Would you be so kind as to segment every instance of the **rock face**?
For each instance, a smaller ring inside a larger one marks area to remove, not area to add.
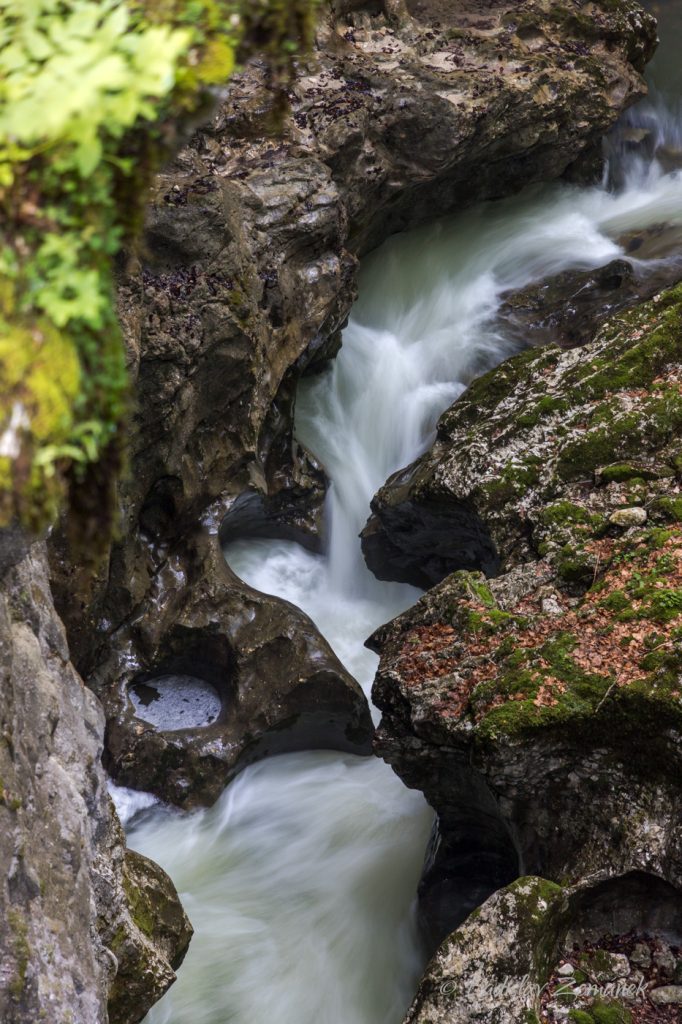
[[[370,644],[382,653],[373,696],[383,713],[376,746],[407,784],[423,790],[439,815],[439,841],[424,881],[425,906],[441,906],[431,928],[438,939],[467,914],[466,885],[481,893],[487,872],[489,892],[524,869],[555,882],[577,881],[595,872],[652,871],[677,887],[682,884],[679,769],[682,752],[681,651],[682,603],[682,528],[680,433],[682,425],[682,292],[677,288],[606,324],[588,347],[567,352],[552,348],[519,355],[475,383],[441,420],[437,444],[412,471],[412,501],[437,490],[441,501],[468,502],[486,524],[501,556],[504,573],[487,582],[481,574],[457,570],[406,612],[376,633]]]
[[[680,358],[679,315],[680,291],[673,289],[607,323],[586,348],[562,353],[556,346],[526,352],[478,379],[440,420],[434,447],[411,466],[394,475],[372,501],[374,516],[365,531],[365,551],[383,551],[382,571],[417,579],[422,568],[418,558],[410,562],[410,544],[418,551],[429,547],[429,531],[435,531],[441,578],[449,571],[474,567],[493,574],[497,570],[488,552],[494,548],[504,570],[540,554],[552,559],[562,580],[578,583],[592,578],[595,560],[587,551],[577,552],[571,535],[597,534],[610,513],[620,506],[638,505],[665,520],[668,508],[674,521],[682,413],[677,384]],[[471,549],[471,532],[487,531],[488,548]]]
[[[124,837],[107,792],[101,758],[104,721],[100,705],[72,668],[63,627],[56,615],[49,590],[45,551],[36,544],[3,574],[0,592],[0,615],[3,743],[0,752],[0,853],[3,883],[0,898],[0,1018],[8,1024],[28,1024],[46,1018],[84,1024],[135,1024],[173,981],[192,932],[171,882],[159,867],[125,851]]]
[[[523,877],[495,894],[442,944],[429,965],[405,1024],[514,1024],[537,1024],[540,1019],[551,1022],[570,1020],[583,1024],[606,1022],[630,1024],[633,1010],[644,1011],[652,1021],[652,1007],[675,1001],[670,995],[675,986],[659,984],[662,978],[674,976],[682,937],[682,895],[654,876],[635,872],[610,878],[595,876],[572,887],[561,887],[536,877]],[[661,971],[655,963],[654,957],[671,965],[670,970]],[[640,971],[643,952],[648,959]]]
[[[255,63],[234,80],[216,117],[160,177],[150,200],[144,249],[121,278],[120,303],[136,397],[136,427],[129,478],[121,493],[122,529],[105,571],[94,582],[54,543],[52,556],[55,591],[78,669],[105,696],[116,744],[111,763],[119,763],[121,750],[118,703],[125,657],[135,673],[149,672],[150,663],[130,634],[161,637],[156,621],[160,604],[184,617],[172,580],[190,579],[195,561],[194,538],[199,523],[211,534],[285,536],[319,547],[323,468],[291,438],[295,385],[303,372],[314,372],[333,354],[354,297],[356,257],[392,233],[479,199],[509,194],[529,181],[557,177],[582,153],[591,150],[619,113],[645,90],[640,73],[655,44],[654,22],[629,0],[584,6],[576,0],[526,0],[523,5],[494,2],[482,16],[476,4],[458,4],[449,12],[398,3],[338,4],[320,30],[319,49],[293,88],[291,111],[281,131],[273,131],[265,69]],[[268,635],[276,599],[248,596],[253,631]],[[220,621],[227,631],[245,588],[234,582]],[[484,531],[475,531],[470,545],[484,544],[495,559]],[[337,692],[320,712],[337,716]],[[179,625],[168,610],[161,615],[167,632]],[[228,631],[224,643],[234,649],[239,643]],[[427,579],[441,574],[439,562]]]

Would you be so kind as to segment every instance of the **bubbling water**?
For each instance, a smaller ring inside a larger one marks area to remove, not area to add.
[[[620,236],[655,225],[682,223],[682,178],[659,161],[621,147],[618,154],[621,189],[538,186],[511,200],[481,205],[463,214],[393,239],[365,261],[360,281],[360,297],[344,335],[341,353],[326,372],[299,385],[296,423],[298,436],[323,462],[332,481],[327,501],[328,552],[315,556],[291,541],[241,540],[225,550],[232,570],[258,589],[291,600],[311,616],[344,662],[368,692],[377,660],[362,644],[368,633],[417,599],[413,587],[378,582],[364,567],[357,536],[367,517],[370,498],[391,472],[411,461],[430,443],[438,416],[476,376],[513,352],[516,344],[494,319],[503,293],[567,269],[591,269],[623,254]],[[377,760],[318,752],[281,756],[248,768],[212,809],[185,815],[156,806],[136,815],[129,844],[157,860],[173,876],[196,932],[177,983],[146,1019],[154,1024],[399,1024],[424,963],[414,914],[414,895],[432,816],[421,795],[406,790],[387,766]],[[679,134],[679,120],[657,101],[641,110],[672,147]]]

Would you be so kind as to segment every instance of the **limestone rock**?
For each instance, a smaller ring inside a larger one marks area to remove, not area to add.
[[[609,1020],[627,1021],[632,1018],[628,1008],[647,999],[647,984],[630,978],[628,958],[610,951],[608,946],[627,941],[629,935],[645,932],[653,937],[672,933],[679,939],[682,895],[651,874],[631,873],[609,878],[598,874],[574,886],[560,887],[537,877],[524,877],[495,893],[441,944],[429,964],[404,1024],[515,1024],[538,1021],[541,1007],[544,1019],[554,1021],[569,1019],[599,1020],[597,1007],[609,1007]],[[589,949],[589,982],[570,962],[558,968],[565,956],[583,948]],[[678,1002],[680,989],[671,985],[648,993],[653,1004],[663,1005]],[[612,980],[599,980],[595,964],[618,964]]]
[[[428,563],[431,583],[456,569],[478,568],[491,575],[538,556],[549,557],[563,580],[580,586],[594,578],[595,564],[583,540],[608,534],[608,524],[643,524],[649,508],[654,520],[680,521],[679,468],[682,409],[679,399],[682,353],[678,323],[682,293],[679,286],[605,323],[587,346],[564,352],[555,346],[524,352],[478,379],[440,419],[435,445],[415,463],[393,475],[372,500],[373,516],[363,532],[363,547],[369,566],[381,577],[423,583],[422,551],[433,547],[439,561]]]
[[[682,1004],[682,986],[664,986],[653,990],[650,995],[651,1001],[656,1005],[662,1006],[671,1005],[677,1005]]]
[[[174,979],[172,965],[178,963],[192,933],[171,882],[155,864],[145,864],[145,882],[125,847],[124,836],[109,797],[101,761],[105,719],[98,701],[72,668],[62,624],[56,614],[49,589],[44,546],[22,543],[18,557],[0,581],[0,670],[2,682],[2,745],[0,749],[0,859],[3,883],[0,892],[0,1017],[5,1024],[31,1024],[44,1019],[85,1024],[132,1024],[140,1019]],[[115,1006],[107,1017],[107,1003],[124,978],[135,977],[135,1008],[120,1016]],[[156,889],[160,898],[149,904],[142,930],[134,908]]]
[[[609,523],[626,528],[637,526],[641,526],[647,521],[648,515],[645,509],[640,507],[630,507],[632,508],[616,509],[609,516]]]
[[[109,1024],[136,1024],[142,1019],[144,1007],[155,1003],[175,979],[174,972],[181,964],[189,944],[193,930],[183,910],[173,883],[163,870],[151,860],[132,850],[126,850],[122,882],[131,918],[137,933],[135,943],[117,933],[111,948],[118,961],[118,970],[109,993],[108,1006]]]
[[[369,755],[373,729],[367,701],[357,682],[348,674],[306,615],[293,606],[254,591],[230,573],[215,538],[195,537],[194,561],[186,575],[171,556],[158,588],[158,602],[150,615],[142,612],[119,628],[111,652],[89,679],[103,702],[108,721],[106,763],[118,783],[156,793],[164,800],[185,807],[212,803],[238,771],[258,758],[286,751],[329,747]],[[202,692],[216,699],[206,720],[186,724],[164,686],[154,692],[155,681],[170,676],[186,680],[185,701],[192,699],[191,681],[197,683],[199,711]],[[143,701],[131,700],[131,687],[139,690]],[[144,700],[155,700],[149,706],[153,713],[145,714]],[[162,725],[154,725],[154,707]],[[164,712],[164,700],[171,702]]]
[[[368,643],[382,655],[372,694],[383,715],[375,747],[408,785],[422,790],[439,815],[439,833],[422,879],[422,911],[438,940],[470,910],[467,893],[490,892],[516,877],[519,865],[550,880],[575,881],[596,871],[651,870],[677,885],[682,884],[681,826],[672,808],[678,805],[682,734],[680,625],[682,621],[682,507],[679,500],[682,355],[679,327],[681,293],[678,289],[619,317],[617,328],[606,323],[592,343],[582,350],[533,352],[511,360],[472,386],[443,418],[435,447],[413,469],[410,501],[426,500],[433,491],[470,502],[495,539],[507,571],[487,582],[481,574],[458,570],[426,593],[414,607],[378,630]],[[608,522],[614,507],[638,510],[637,525],[625,530]],[[390,504],[393,484],[382,492]]]
[[[518,1024],[533,1007],[561,938],[561,916],[557,912],[562,896],[561,888],[538,878],[529,877],[520,879],[491,896],[462,926],[444,941],[428,966],[414,1002],[405,1020],[405,1024],[461,1024],[478,1021],[488,1024]]]

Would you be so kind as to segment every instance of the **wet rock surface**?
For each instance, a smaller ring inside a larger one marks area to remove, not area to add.
[[[438,939],[468,914],[467,885],[478,895],[488,882],[489,892],[499,887],[500,869],[518,873],[519,866],[554,882],[577,882],[595,872],[652,871],[675,886],[681,885],[679,789],[682,724],[680,695],[682,603],[682,467],[680,463],[681,293],[676,289],[606,323],[587,347],[562,353],[558,348],[516,356],[475,383],[442,419],[435,448],[415,468],[413,497],[432,488],[470,502],[489,528],[502,558],[502,573],[492,580],[464,570],[449,575],[403,615],[377,631],[369,644],[382,654],[372,696],[383,712],[375,747],[409,786],[423,790],[439,816],[439,842],[422,883],[423,906],[440,905],[440,918],[429,920]]]
[[[367,702],[357,682],[347,673],[307,616],[292,605],[256,592],[231,574],[215,538],[200,536],[195,539],[194,559],[187,573],[169,557],[163,600],[157,604],[153,615],[141,614],[118,630],[110,657],[91,675],[90,684],[101,698],[107,718],[106,765],[118,783],[152,792],[169,802],[185,807],[212,803],[238,771],[258,758],[287,751],[330,747],[364,755],[370,754],[373,728]],[[185,715],[198,712],[205,718],[189,723]],[[164,697],[164,681],[175,680]]]
[[[7,1024],[41,1021],[49,1007],[50,1019],[83,1024],[135,1024],[173,981],[192,932],[171,882],[162,870],[125,850],[125,838],[108,795],[101,761],[104,721],[101,706],[71,665],[64,629],[56,613],[49,588],[44,546],[21,544],[18,557],[0,580],[0,618],[3,744],[0,753],[0,860],[3,880],[0,895],[0,1018]],[[137,913],[144,899],[144,917]]]
[[[591,5],[588,16],[576,0],[553,4],[529,0],[521,6],[506,3],[461,5],[445,21],[432,9],[407,11],[403,4],[340,6],[320,28],[319,50],[300,70],[284,125],[274,130],[265,69],[255,62],[233,81],[215,118],[159,177],[150,200],[144,248],[122,275],[119,304],[135,386],[136,418],[129,477],[121,492],[122,534],[98,579],[72,565],[57,537],[51,549],[55,592],[77,665],[100,695],[120,693],[124,654],[139,674],[157,670],[127,640],[141,622],[153,622],[159,603],[175,608],[173,575],[188,578],[194,557],[191,538],[200,521],[214,534],[288,537],[319,549],[324,470],[291,437],[295,386],[302,373],[317,371],[334,352],[354,298],[356,258],[390,234],[477,200],[510,194],[529,181],[557,177],[645,90],[640,73],[654,46],[654,22],[629,0]],[[266,633],[276,599],[248,596],[255,627]],[[426,575],[431,583],[443,570],[438,557]],[[495,552],[475,528],[471,543]],[[236,584],[228,601],[239,602],[243,592]]]
[[[108,998],[109,1024],[138,1024],[148,1010],[163,994],[175,979],[175,972],[181,965],[193,934],[193,929],[183,909],[173,883],[163,870],[153,861],[132,850],[125,850],[122,884],[140,948],[135,948],[127,937],[118,932],[113,937],[111,947],[119,965]]]
[[[556,343],[563,348],[575,347],[592,340],[597,327],[616,312],[650,298],[662,289],[682,279],[682,258],[673,256],[653,264],[634,264],[626,259],[617,259],[602,267],[589,271],[567,271],[547,280],[506,296],[498,314],[506,332],[516,337],[523,346]],[[654,239],[649,237],[647,232],[639,232],[624,240],[625,245],[643,259],[653,257]],[[679,238],[672,232],[675,247],[679,253]]]
[[[666,519],[663,509],[677,508],[681,417],[679,401],[679,289],[672,289],[606,323],[588,346],[563,353],[556,345],[521,354],[479,378],[441,418],[433,447],[421,458],[389,479],[372,501],[373,516],[363,534],[364,545],[371,537],[375,552],[383,549],[383,568],[386,576],[394,548],[402,541],[401,531],[410,530],[418,550],[428,549],[430,530],[449,531],[449,548],[442,552],[442,565],[452,570],[471,567],[470,530],[483,524],[505,570],[539,555],[549,558],[566,584],[590,580],[595,564],[589,552],[576,552],[572,532],[597,534],[611,514],[621,507],[640,506],[635,518],[652,513]],[[497,570],[479,555],[478,568],[492,575]],[[407,576],[405,555],[395,571]],[[411,564],[412,577],[420,569],[417,558]],[[432,509],[440,509],[440,518],[433,517]],[[437,533],[437,550],[443,548]]]

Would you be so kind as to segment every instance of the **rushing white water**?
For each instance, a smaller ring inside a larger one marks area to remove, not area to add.
[[[437,418],[474,376],[512,352],[514,344],[494,321],[501,293],[566,269],[596,267],[621,254],[618,238],[630,231],[664,223],[682,224],[682,177],[634,155],[628,164],[626,188],[614,195],[602,188],[540,187],[510,201],[482,205],[462,215],[392,240],[365,262],[359,297],[339,355],[329,371],[299,387],[297,434],[325,464],[332,482],[328,503],[329,550],[325,556],[313,555],[291,542],[255,540],[234,543],[225,554],[234,570],[258,589],[285,597],[308,612],[364,687],[369,688],[377,659],[362,646],[367,634],[417,597],[413,588],[379,583],[364,568],[357,536],[367,517],[370,497],[390,472],[414,458],[429,441]],[[399,1024],[423,962],[414,920],[414,894],[432,816],[420,795],[407,791],[382,762],[331,753],[284,755],[244,771],[212,809],[186,816],[157,807],[137,815],[129,843],[163,864],[175,881],[197,931],[177,983],[147,1018],[155,1024]],[[659,118],[658,129],[665,134],[674,120]]]

